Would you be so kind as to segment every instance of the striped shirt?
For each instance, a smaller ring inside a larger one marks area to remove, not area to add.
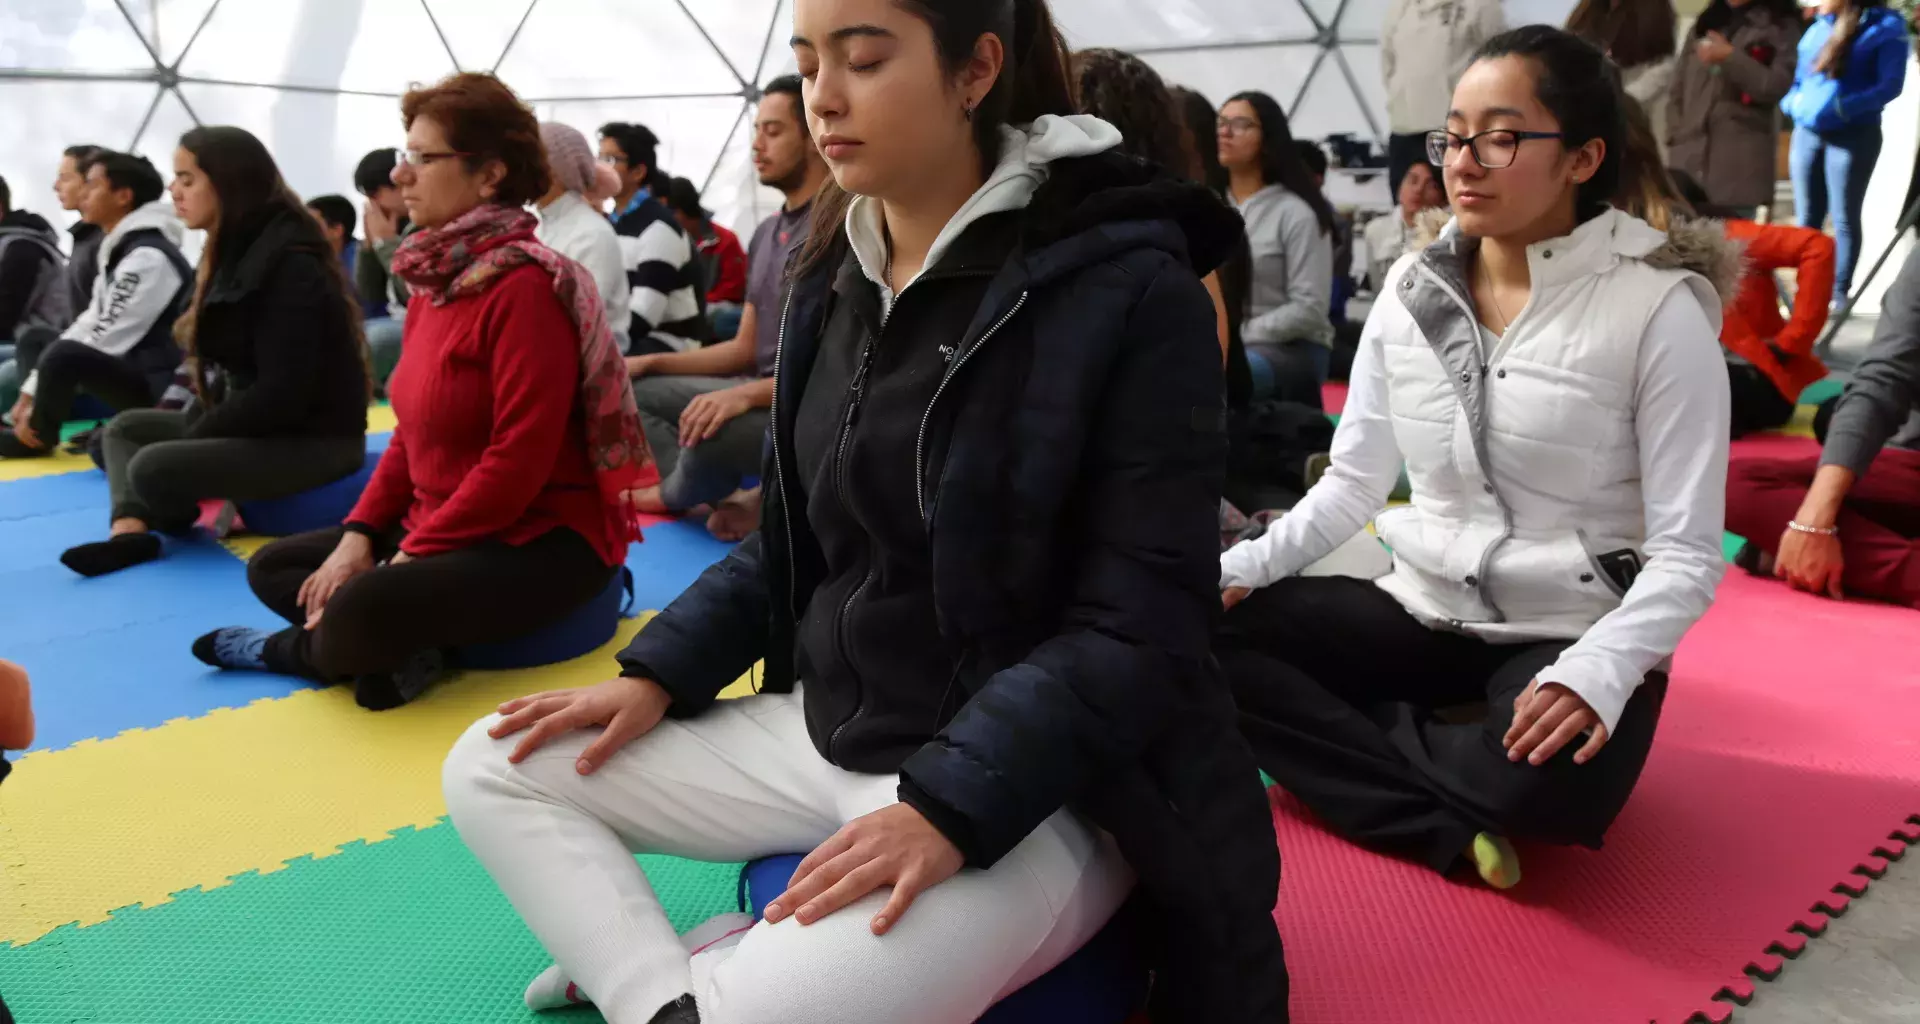
[[[712,336],[705,315],[703,296],[704,286],[690,240],[671,212],[659,201],[648,198],[614,222],[631,291],[630,306],[631,318],[630,337],[636,347],[649,337],[675,350],[685,350],[706,343]]]

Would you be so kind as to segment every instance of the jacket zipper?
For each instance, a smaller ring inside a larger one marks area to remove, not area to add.
[[[770,405],[769,428],[776,474],[775,485],[780,501],[781,517],[786,543],[786,552],[788,565],[787,590],[789,617],[797,622],[798,612],[796,597],[797,573],[789,497],[785,492],[785,478],[779,433],[781,388],[777,385],[780,379],[784,347],[794,295],[794,287],[790,283],[784,303],[777,337],[774,370],[775,385]]]
[[[875,337],[865,344],[850,390],[848,406],[843,418],[835,451],[833,472],[835,493],[845,515],[852,521],[854,517],[846,491],[846,458],[853,428],[858,418],[879,339]],[[860,673],[852,655],[849,624],[852,606],[873,580],[875,560],[869,543],[869,564],[860,582],[842,603],[834,628],[835,641],[839,645],[841,657],[856,686],[856,702],[854,712],[835,729],[829,740],[829,752],[837,749],[841,736],[861,715],[864,705]],[[886,321],[884,317],[880,330],[884,336]]]
[[[919,513],[924,526],[930,527],[927,502],[928,488],[925,476],[925,454],[927,434],[932,415],[940,399],[964,365],[1020,311],[1027,302],[1030,292],[1024,289],[1011,308],[971,346],[961,353],[943,377],[923,416],[916,441],[915,482]]]

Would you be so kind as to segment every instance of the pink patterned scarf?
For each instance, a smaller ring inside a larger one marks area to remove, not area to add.
[[[552,275],[556,295],[577,327],[581,369],[580,397],[584,416],[588,452],[615,534],[630,542],[640,540],[640,523],[628,500],[629,491],[660,482],[641,424],[625,364],[614,342],[595,283],[583,266],[535,240],[536,218],[522,211],[487,203],[436,229],[418,231],[405,239],[392,260],[392,271],[436,305],[483,292],[505,272],[531,262]]]

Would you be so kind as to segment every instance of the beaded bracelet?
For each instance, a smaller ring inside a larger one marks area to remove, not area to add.
[[[1837,536],[1839,531],[1837,526],[1822,528],[1809,527],[1796,521],[1790,521],[1787,525],[1790,530],[1801,533],[1813,535],[1830,537]]]

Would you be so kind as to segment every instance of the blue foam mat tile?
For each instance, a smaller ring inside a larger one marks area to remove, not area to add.
[[[0,520],[0,574],[59,566],[58,556],[70,546],[108,538],[107,513],[103,507],[53,512],[20,519]]]
[[[103,522],[109,502],[106,477],[96,469],[20,480],[0,482],[0,522],[4,522],[85,509],[97,509]]]
[[[634,572],[636,607],[640,609],[664,609],[701,575],[706,569],[726,556],[734,546],[714,539],[702,523],[679,521],[646,528],[643,542],[630,546],[627,564]]]
[[[0,644],[58,640],[108,632],[192,610],[248,606],[258,607],[246,583],[243,565],[212,541],[169,542],[165,558],[97,579],[83,579],[56,562],[57,548],[43,564],[0,574]],[[15,543],[14,530],[0,530],[0,545]]]

